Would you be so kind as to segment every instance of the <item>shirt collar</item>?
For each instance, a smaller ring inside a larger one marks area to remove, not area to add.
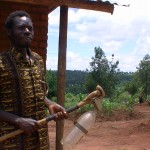
[[[23,55],[21,51],[19,51],[14,48],[13,49],[12,47],[11,52],[13,56],[16,60],[17,61],[21,61],[19,60],[24,61],[26,62],[27,60],[24,55]],[[34,58],[33,55],[33,51],[32,53],[31,49],[29,49],[29,53],[31,62],[34,63],[34,59],[32,58]]]

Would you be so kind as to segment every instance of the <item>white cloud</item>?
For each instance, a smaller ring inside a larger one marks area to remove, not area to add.
[[[60,16],[59,15],[60,9],[58,8],[56,9],[51,13],[48,15],[49,23],[51,26],[59,26],[59,20]]]
[[[67,61],[66,66],[67,70],[85,70],[87,67],[89,70],[89,63],[91,60],[92,59],[88,57],[84,57],[80,58],[82,57],[78,54],[71,51],[68,51],[67,54]],[[52,57],[48,56],[47,58],[46,67],[47,65],[47,70],[51,69],[52,70],[57,70],[58,61],[57,57]]]
[[[80,51],[80,44],[91,45],[95,44],[95,46],[99,45],[105,52],[106,56],[110,57],[113,52],[118,58],[120,63],[119,65],[121,70],[126,71],[135,71],[140,61],[146,55],[144,54],[150,53],[150,30],[149,26],[150,22],[149,10],[150,5],[150,1],[146,0],[141,1],[137,0],[115,0],[120,4],[130,4],[130,7],[116,6],[115,7],[113,15],[108,13],[79,9],[69,9],[68,15],[68,22],[69,20],[68,29],[68,42],[71,40],[78,42],[78,47],[73,47],[72,45],[72,50],[68,49],[67,63],[67,67],[70,69],[84,70],[84,66],[89,65],[89,62],[92,56],[89,56],[86,52],[85,58],[81,58]],[[50,33],[52,35],[58,34],[59,20],[59,9],[57,9],[49,15]],[[87,65],[81,65],[85,63]],[[130,49],[126,48],[130,47]]]
[[[80,55],[71,51],[68,51],[67,56],[67,63],[68,61],[67,65],[67,69],[70,70],[86,70],[84,69],[89,68],[89,63],[91,60],[91,59],[87,57],[86,59],[86,57],[82,57],[82,59]]]
[[[55,56],[49,56],[48,54],[46,64],[46,69],[48,70],[52,69],[50,70],[57,70],[58,62],[58,58]]]

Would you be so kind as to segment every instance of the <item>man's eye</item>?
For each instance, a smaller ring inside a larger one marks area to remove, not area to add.
[[[18,27],[17,29],[21,30],[25,29],[23,27]]]
[[[28,27],[28,28],[31,32],[33,29],[32,27]]]

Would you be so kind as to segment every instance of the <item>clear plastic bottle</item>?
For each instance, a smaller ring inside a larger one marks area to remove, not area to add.
[[[74,126],[68,134],[63,138],[61,142],[65,150],[67,150],[71,149],[76,146],[76,145],[79,141],[88,131],[93,124],[94,124],[96,116],[96,111],[90,111],[88,112],[87,112],[81,115],[77,121]]]

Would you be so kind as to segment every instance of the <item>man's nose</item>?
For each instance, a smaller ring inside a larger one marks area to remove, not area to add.
[[[29,33],[31,31],[27,28],[25,28],[25,32]]]

